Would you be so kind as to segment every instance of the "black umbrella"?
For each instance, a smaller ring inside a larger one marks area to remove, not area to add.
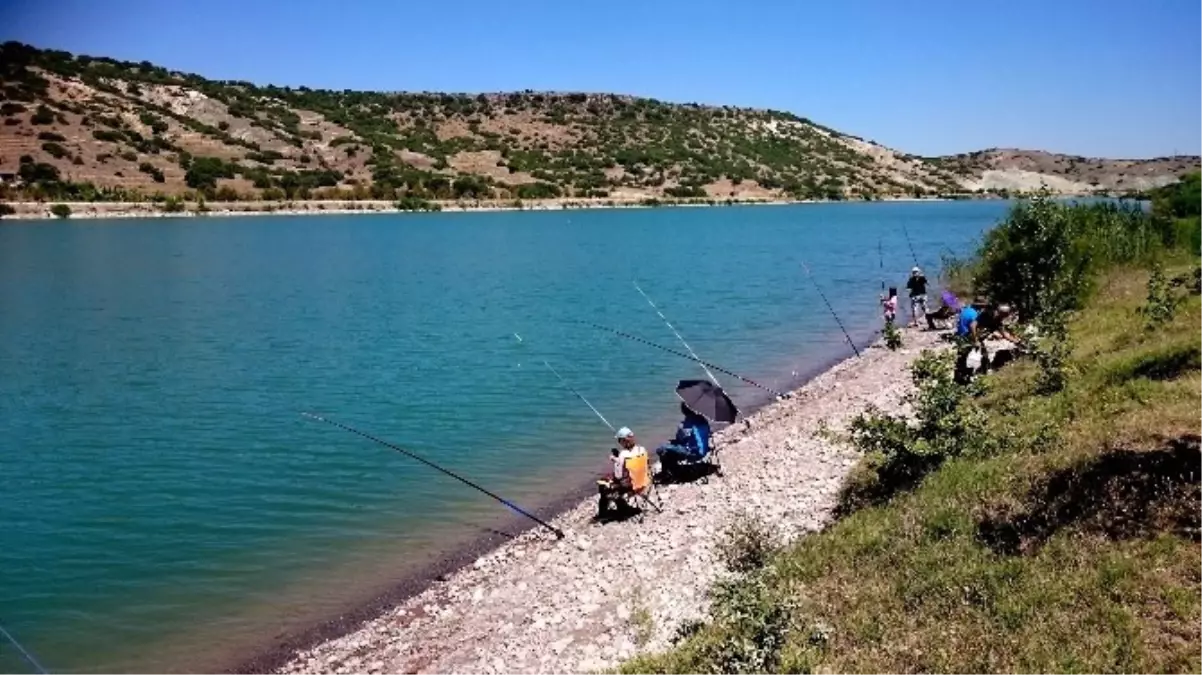
[[[721,387],[708,380],[681,380],[676,389],[677,395],[690,409],[714,422],[734,423],[739,413],[738,408]]]

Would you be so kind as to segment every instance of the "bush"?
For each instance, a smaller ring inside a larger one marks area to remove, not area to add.
[[[8,204],[4,203],[0,203],[0,217],[10,216],[16,214],[15,208]]]
[[[217,128],[221,131],[227,131],[230,127],[229,122],[223,120],[218,122]]]
[[[732,572],[746,574],[765,567],[775,552],[779,549],[780,543],[774,532],[760,520],[748,514],[744,513],[738,515],[716,544],[716,550],[719,560]]]
[[[23,105],[13,102],[6,102],[0,105],[0,116],[10,117],[27,111],[27,108]]]
[[[181,198],[174,196],[170,196],[163,202],[162,209],[165,213],[179,213],[185,211],[185,203]]]
[[[56,118],[52,110],[44,105],[39,105],[31,119],[32,124],[37,125],[46,125],[54,123]]]
[[[915,389],[903,399],[913,410],[914,421],[904,416],[888,414],[872,408],[853,419],[850,426],[850,440],[855,447],[865,454],[870,477],[859,484],[849,484],[844,491],[840,511],[849,512],[864,504],[885,501],[898,491],[912,487],[927,473],[953,457],[984,454],[992,450],[992,440],[986,432],[986,416],[971,401],[978,385],[962,386],[953,381],[953,353],[925,351],[910,367]]]
[[[1172,241],[1172,223],[1153,217],[1137,208],[1106,203],[1085,205],[1056,203],[1045,186],[1034,198],[1013,208],[1006,220],[987,234],[981,248],[980,261],[974,285],[995,302],[1013,304],[1022,318],[1033,319],[1046,312],[1074,311],[1082,306],[1091,290],[1094,272],[1107,265],[1145,260]]]
[[[43,150],[56,159],[61,159],[70,156],[69,151],[58,143],[48,142],[42,145]]]
[[[215,189],[217,180],[221,178],[234,178],[234,166],[219,158],[211,157],[195,157],[191,161],[185,175],[185,183],[191,188],[199,190],[204,189]]]
[[[886,347],[892,351],[895,351],[903,345],[902,337],[900,332],[892,321],[886,323],[885,328],[883,332],[884,340]]]
[[[1175,293],[1172,286],[1165,276],[1163,264],[1158,261],[1153,265],[1147,284],[1146,304],[1139,311],[1145,318],[1145,328],[1149,331],[1157,330],[1172,320],[1176,314],[1177,309],[1183,299]]]
[[[47,131],[38,133],[38,139],[43,141],[56,142],[60,143],[66,141],[65,137],[56,133]]]
[[[151,176],[155,182],[160,183],[165,182],[165,176],[161,170],[148,162],[142,162],[139,166],[140,171]]]
[[[72,211],[68,205],[59,203],[52,206],[50,210],[51,214],[58,218],[63,219],[70,217]]]
[[[123,133],[117,131],[105,129],[93,130],[92,134],[95,139],[106,142],[120,143],[124,141],[125,137]]]

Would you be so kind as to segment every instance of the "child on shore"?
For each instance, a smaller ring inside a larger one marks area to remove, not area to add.
[[[896,317],[898,303],[896,286],[888,288],[888,297],[881,297],[881,302],[883,306],[883,314],[886,327],[892,326]]]

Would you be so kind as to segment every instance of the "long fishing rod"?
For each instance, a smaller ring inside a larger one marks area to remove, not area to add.
[[[615,428],[592,403],[578,391],[571,386],[562,375],[543,358],[542,363],[549,370],[558,378],[562,385],[587,405],[592,411],[611,431],[615,431]],[[514,335],[518,342],[524,344],[524,340],[516,332]]]
[[[664,315],[646,293],[641,288],[637,282],[632,280],[633,285],[664,322],[690,354],[701,366],[711,381],[715,384],[719,384],[717,379],[705,364],[704,364],[678,331]]]
[[[368,439],[389,448],[430,467],[483,493],[511,509],[515,512],[528,518],[554,533],[561,540],[564,536],[562,531],[507,500],[468,479],[461,476],[409,451],[367,433],[327,418],[304,411],[303,416],[318,421],[323,422]]]
[[[831,304],[812,275],[806,263],[802,260],[801,264],[805,271],[807,276],[811,281],[836,321],[856,356],[860,357],[861,355],[853,340],[845,328]]]
[[[903,231],[905,237],[914,262],[915,266],[919,266],[919,262],[914,249],[912,242],[908,233],[908,229],[905,224],[904,220],[902,220],[901,224]]]
[[[27,650],[0,624],[0,632],[15,648],[22,657],[39,673],[44,674],[48,672],[31,653]]]
[[[711,362],[705,361],[690,355],[619,330],[589,322],[579,322],[600,330],[609,332],[622,337],[659,349],[666,352],[695,362],[736,378],[746,383],[768,392],[778,398],[789,398],[789,394],[781,392],[717,365]]]
[[[885,275],[883,265],[883,247],[881,238],[878,238],[878,251],[879,269],[881,277],[881,288],[883,294],[886,288]]]

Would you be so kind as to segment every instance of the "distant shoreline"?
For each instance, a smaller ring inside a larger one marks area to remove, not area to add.
[[[689,207],[770,206],[827,203],[922,202],[958,201],[954,199],[939,197],[895,197],[876,200],[762,200],[666,201],[595,199],[560,199],[525,201],[519,206],[511,201],[431,202],[438,207],[438,211],[416,211],[398,208],[396,202],[391,200],[330,201],[318,200],[285,202],[267,201],[206,202],[203,212],[197,202],[188,202],[181,211],[166,212],[161,203],[151,202],[7,202],[17,212],[0,221],[28,221],[56,219],[50,208],[63,203],[72,210],[68,220],[289,215],[339,215],[396,213],[538,211]]]

